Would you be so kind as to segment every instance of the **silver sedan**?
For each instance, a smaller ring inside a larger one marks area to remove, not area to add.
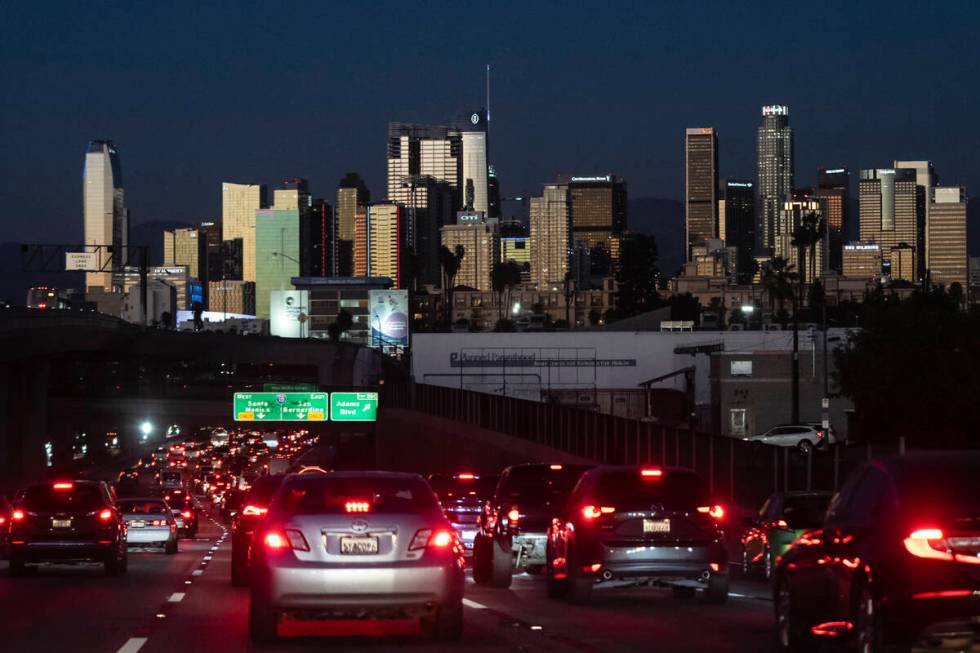
[[[167,554],[177,554],[177,524],[170,508],[165,501],[158,498],[134,498],[120,500],[118,504],[128,528],[127,542],[128,546],[149,546],[162,547]]]
[[[276,639],[279,615],[287,612],[306,619],[357,618],[420,619],[424,631],[437,639],[452,640],[461,637],[464,576],[463,547],[455,530],[445,517],[430,486],[419,475],[385,472],[335,472],[327,474],[287,475],[252,541],[250,635],[255,642]]]

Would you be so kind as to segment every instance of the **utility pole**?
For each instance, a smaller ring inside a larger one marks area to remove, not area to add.
[[[793,347],[791,365],[792,384],[791,385],[791,424],[798,424],[800,419],[799,410],[799,311],[800,301],[795,292],[793,305],[794,309],[793,324]]]

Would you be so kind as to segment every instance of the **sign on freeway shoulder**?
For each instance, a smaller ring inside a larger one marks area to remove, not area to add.
[[[377,416],[378,398],[378,392],[336,392],[330,394],[330,419],[334,421],[375,421]]]
[[[253,392],[251,393],[234,393],[234,417],[236,421],[327,421],[328,393],[320,392]]]

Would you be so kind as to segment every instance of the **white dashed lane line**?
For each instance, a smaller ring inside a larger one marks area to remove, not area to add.
[[[193,576],[199,576],[203,574],[203,570],[199,569],[198,570],[194,570],[192,573]]]
[[[177,603],[183,600],[185,596],[185,592],[175,592],[169,596],[168,601],[172,603]]]
[[[132,637],[116,652],[119,653],[137,653],[147,641],[147,637]]]
[[[486,606],[479,603],[470,599],[464,598],[463,597],[462,602],[464,606],[469,607],[473,609],[486,609]]]

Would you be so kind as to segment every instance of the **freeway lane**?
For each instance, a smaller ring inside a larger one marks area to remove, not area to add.
[[[561,653],[597,653],[640,652],[691,653],[703,651],[756,651],[769,649],[772,635],[771,607],[764,584],[738,581],[733,584],[734,595],[726,606],[706,606],[694,600],[675,600],[668,590],[614,591],[597,593],[593,606],[572,606],[546,599],[542,579],[525,575],[517,576],[511,590],[498,590],[467,584],[464,638],[458,643],[434,644],[423,638],[414,622],[283,623],[280,627],[281,642],[266,646],[251,646],[247,632],[248,590],[229,585],[230,546],[227,542],[217,550],[205,572],[188,588],[186,598],[160,621],[139,653],[271,651],[305,651],[326,649],[361,653],[405,648],[429,651],[508,652],[527,650]]]

